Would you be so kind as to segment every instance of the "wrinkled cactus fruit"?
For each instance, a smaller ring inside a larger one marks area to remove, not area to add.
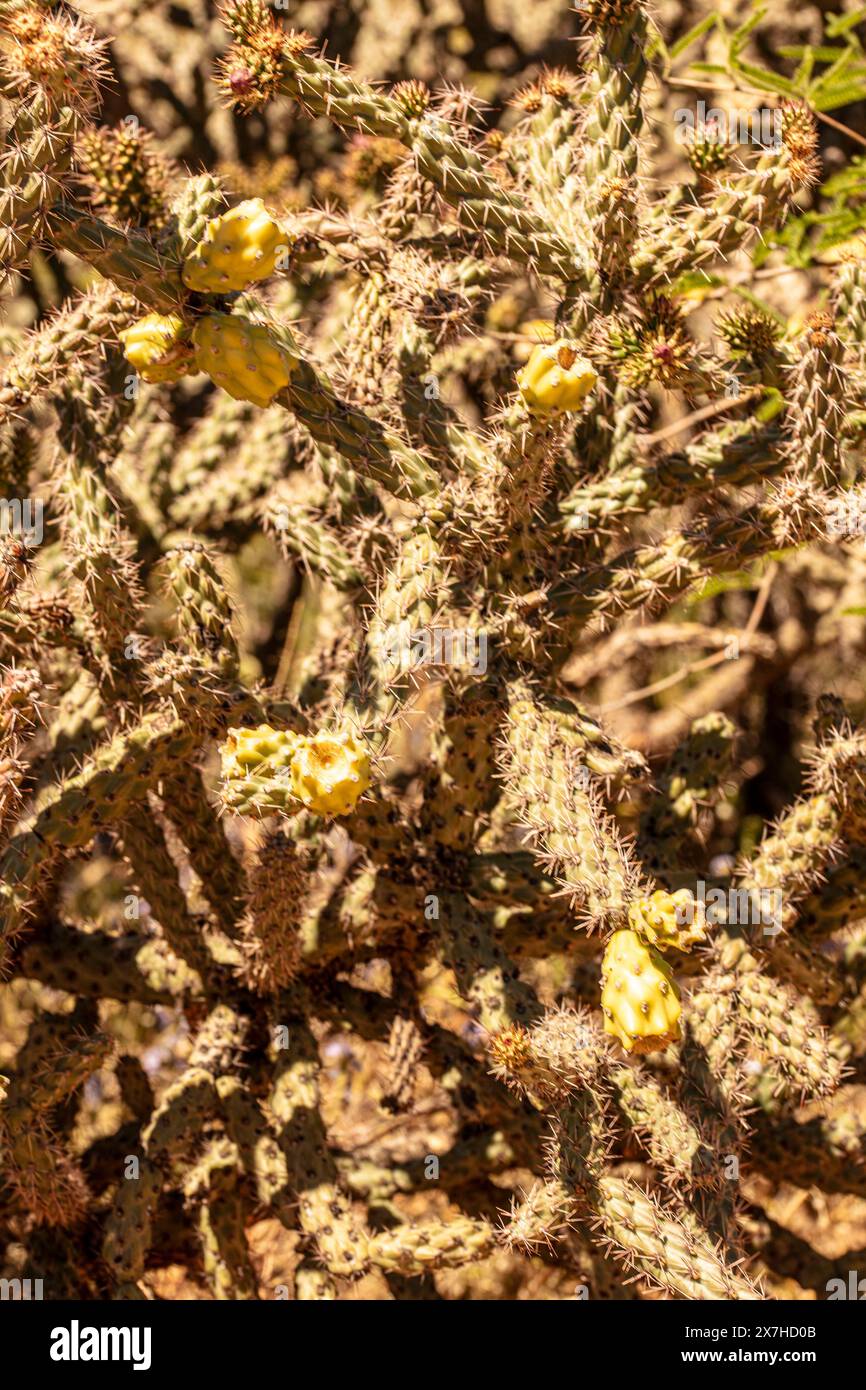
[[[208,222],[201,240],[184,260],[182,274],[184,284],[190,289],[205,293],[222,294],[243,289],[252,283],[267,279],[274,273],[280,246],[286,246],[287,240],[259,197],[241,203]]]

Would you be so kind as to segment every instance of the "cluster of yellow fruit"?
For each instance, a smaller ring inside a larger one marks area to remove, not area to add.
[[[236,728],[229,731],[221,750],[222,760],[221,772],[224,785],[262,779],[261,795],[252,799],[259,811],[283,809],[280,802],[269,806],[267,779],[285,777],[291,796],[312,812],[326,816],[349,815],[372,782],[369,752],[351,731],[302,735],[289,730],[276,730],[266,724],[254,728]]]
[[[616,931],[607,942],[602,963],[602,1009],[605,1016],[604,1031],[617,1038],[627,1052],[639,1055],[661,1050],[680,1039],[681,1005],[671,967],[659,952],[668,948],[684,951],[706,938],[705,921],[702,906],[687,889],[671,894],[659,889],[649,897],[638,900],[629,907],[630,928]]]
[[[597,383],[597,373],[589,361],[578,354],[577,346],[567,339],[559,339],[552,342],[541,342],[534,347],[517,378],[518,387],[529,412],[534,418],[547,419],[578,410],[585,399]]]
[[[148,313],[120,335],[128,361],[147,383],[176,382],[188,374],[203,371],[232,397],[266,407],[289,382],[299,362],[291,337],[284,330],[212,309],[200,315]],[[201,240],[182,263],[181,278],[187,289],[201,295],[230,295],[271,276],[288,254],[293,241],[268,212],[260,198],[245,201],[208,221]],[[546,421],[577,410],[597,383],[597,372],[569,339],[553,339],[553,326],[544,324],[545,331],[517,377],[518,388],[531,416]]]
[[[278,336],[269,326],[212,310],[191,324],[177,314],[148,314],[120,335],[127,359],[146,383],[174,382],[189,374],[204,370],[217,385],[235,398],[265,407],[289,381],[299,361],[289,335],[281,329]],[[208,221],[202,240],[182,265],[182,279],[189,289],[202,293],[222,294],[235,292],[274,273],[280,252],[288,249],[289,241],[259,199],[251,199]]]
[[[257,324],[223,313],[211,313],[198,320],[192,331],[178,315],[149,314],[120,334],[127,359],[146,382],[152,383],[176,381],[190,373],[205,371],[214,382],[234,398],[265,407],[290,380],[299,359],[284,343],[278,342],[266,324]]]

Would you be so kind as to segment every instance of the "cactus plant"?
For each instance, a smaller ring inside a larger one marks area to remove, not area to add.
[[[43,1261],[50,1287],[106,1300],[171,1297],[167,1268],[181,1265],[196,1296],[233,1301],[275,1297],[272,1269],[288,1260],[295,1299],[419,1296],[530,1296],[545,1269],[593,1268],[592,1294],[722,1300],[772,1299],[791,1289],[784,1257],[756,1239],[757,1211],[785,1181],[862,1198],[865,1121],[853,1095],[866,1047],[862,918],[866,914],[863,557],[862,263],[852,253],[820,271],[798,325],[761,300],[750,253],[810,197],[819,172],[818,124],[805,101],[778,105],[779,143],[752,157],[700,132],[671,157],[681,179],[665,197],[652,194],[654,67],[664,76],[644,0],[592,0],[558,8],[550,67],[497,72],[485,126],[469,89],[425,83],[426,34],[370,75],[344,61],[345,6],[312,6],[337,48],[285,27],[263,0],[225,0],[223,52],[174,125],[135,52],[69,6],[3,0],[0,238],[7,281],[0,330],[0,466],[5,494],[0,552],[0,1151],[0,1265]],[[214,65],[212,33],[173,54],[175,7],[157,2],[132,17],[167,64]],[[101,123],[107,53],[157,132]],[[558,65],[576,32],[585,39],[581,72]],[[250,1229],[261,1221],[279,1258],[264,1259]],[[489,45],[466,6],[467,42]]]

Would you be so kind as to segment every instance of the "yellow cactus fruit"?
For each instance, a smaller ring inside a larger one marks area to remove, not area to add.
[[[575,345],[565,338],[552,343],[541,343],[533,349],[526,364],[517,377],[518,387],[531,414],[542,418],[577,410],[597,382],[597,374],[591,363],[585,358],[579,356]]]
[[[706,919],[703,904],[695,898],[689,890],[683,889],[672,894],[660,889],[648,897],[642,898],[630,905],[628,915],[631,928],[649,944],[663,950],[669,947],[686,952],[695,944],[706,940]]]
[[[163,315],[152,313],[141,318],[119,334],[126,358],[143,380],[149,383],[174,382],[196,369],[194,354],[184,322],[177,314]]]
[[[299,359],[279,342],[267,325],[254,323],[239,317],[221,314],[210,314],[199,321],[193,333],[197,364],[219,386],[235,399],[247,401],[262,407],[269,405],[273,398],[290,380]]]
[[[268,278],[274,272],[279,248],[288,246],[289,239],[267,211],[261,199],[255,198],[243,202],[226,212],[213,218],[207,223],[202,240],[183,263],[182,280],[189,289],[205,293],[228,293],[241,290],[252,283]]]
[[[614,933],[607,944],[602,963],[602,1007],[605,1017],[604,1031],[618,1039],[627,1052],[639,1055],[663,1050],[670,1044],[680,1039],[679,1023],[681,1008],[671,969],[667,962],[632,930],[621,930]]]
[[[222,778],[228,780],[261,771],[273,776],[282,768],[289,768],[293,755],[304,737],[289,730],[277,730],[265,724],[252,728],[248,727],[230,728],[220,749]]]
[[[321,733],[302,741],[296,750],[291,763],[292,791],[307,808],[319,814],[331,816],[349,814],[371,782],[369,754],[351,732],[333,735]]]

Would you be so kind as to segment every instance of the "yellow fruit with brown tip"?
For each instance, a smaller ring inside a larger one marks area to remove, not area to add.
[[[309,809],[319,814],[331,816],[349,814],[371,782],[369,754],[361,743],[350,731],[335,735],[321,733],[301,741],[292,758],[291,771],[293,793]]]
[[[607,944],[602,963],[602,1009],[605,1016],[604,1031],[616,1038],[628,1052],[638,1055],[664,1050],[668,1045],[679,1040],[681,1007],[670,965],[632,930],[621,930],[614,933]]]
[[[290,239],[268,212],[260,197],[242,202],[228,211],[213,218],[207,223],[202,240],[184,261],[182,272],[183,282],[189,289],[204,293],[230,293],[267,278],[274,272],[280,248],[289,249]]]
[[[123,346],[125,358],[145,382],[152,383],[174,382],[197,369],[187,326],[178,315],[151,313],[138,320],[118,335]]]
[[[565,338],[551,343],[540,343],[532,351],[526,364],[517,377],[518,387],[530,413],[537,417],[552,417],[563,413],[576,411],[597,383],[597,374],[591,363],[579,354],[575,345]]]
[[[235,399],[247,401],[262,407],[269,405],[275,395],[288,384],[299,360],[267,325],[255,323],[241,317],[222,314],[211,314],[199,320],[193,333],[197,364],[219,386]]]

